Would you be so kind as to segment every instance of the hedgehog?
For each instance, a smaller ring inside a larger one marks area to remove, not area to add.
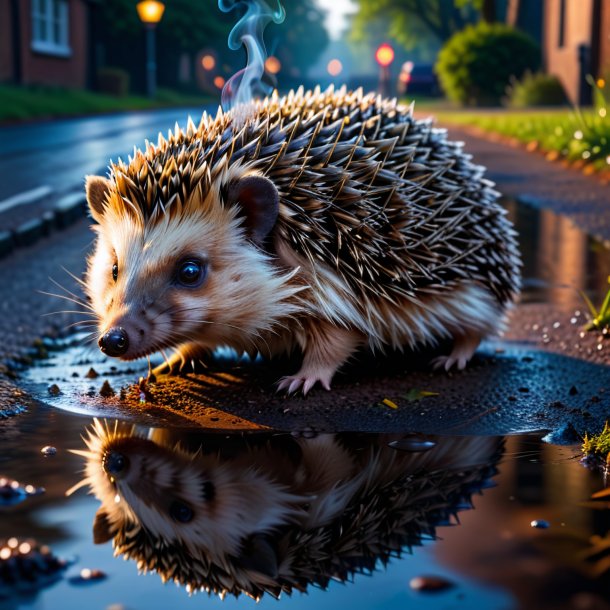
[[[390,350],[416,350],[451,343],[449,354],[440,354],[430,363],[436,367],[464,369],[483,337],[501,331],[520,288],[520,262],[515,233],[483,168],[473,164],[460,143],[448,141],[446,131],[414,117],[412,107],[362,91],[301,89],[281,97],[276,93],[245,108],[209,115],[204,113],[198,127],[190,119],[185,130],[178,128],[122,161],[111,163],[108,177],[88,176],[86,183],[87,198],[97,237],[84,282],[93,309],[99,320],[99,348],[108,355],[130,361],[170,347],[177,351],[159,372],[173,371],[222,345],[250,355],[276,356],[298,350],[303,354],[300,370],[279,380],[278,390],[307,393],[317,382],[327,390],[336,371],[362,347],[380,353]]]
[[[209,433],[191,433],[188,439],[183,431],[128,427],[96,420],[85,438],[87,449],[73,451],[86,458],[85,477],[73,489],[87,485],[101,503],[93,522],[94,541],[99,544],[112,540],[115,554],[135,561],[142,572],[156,571],[164,582],[173,581],[192,592],[203,590],[223,596],[245,594],[259,600],[266,592],[275,597],[295,591],[305,592],[311,584],[325,588],[331,579],[346,581],[359,572],[370,573],[388,560],[436,537],[436,527],[457,523],[456,512],[472,507],[470,495],[488,485],[504,448],[501,437],[440,437],[427,452],[400,451],[388,445],[403,438],[399,435],[344,433],[301,438],[274,433],[228,436]]]

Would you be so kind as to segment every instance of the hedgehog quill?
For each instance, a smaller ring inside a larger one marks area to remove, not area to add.
[[[299,372],[280,379],[279,390],[308,392],[317,382],[328,390],[334,373],[358,350],[416,349],[453,339],[451,353],[438,355],[432,366],[464,368],[484,336],[500,331],[520,288],[520,260],[514,231],[497,199],[499,195],[458,143],[449,141],[445,130],[413,117],[412,108],[376,95],[330,90],[298,91],[253,102],[247,117],[234,122],[233,110],[203,117],[197,127],[192,122],[133,155],[128,161],[111,164],[109,178],[89,177],[85,188],[98,239],[87,270],[86,283],[91,303],[99,319],[99,345],[104,353],[129,361],[169,347],[178,349],[166,368],[172,369],[221,345],[265,357],[300,349],[304,358]]]

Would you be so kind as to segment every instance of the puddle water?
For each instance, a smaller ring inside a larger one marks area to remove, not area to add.
[[[27,373],[43,401],[22,415],[0,422],[0,476],[19,482],[4,503],[0,492],[0,610],[26,608],[71,610],[85,606],[111,610],[250,606],[259,597],[261,607],[370,609],[375,608],[548,609],[610,608],[610,514],[608,498],[590,498],[606,486],[601,472],[589,470],[580,464],[578,448],[545,444],[537,433],[512,436],[424,436],[406,431],[432,430],[435,419],[418,403],[414,411],[426,418],[427,427],[410,427],[402,434],[249,432],[205,431],[172,427],[159,409],[141,413],[130,424],[119,404],[120,389],[146,373],[147,364],[118,368],[95,352],[83,355],[72,347],[52,363],[44,363]],[[610,251],[580,232],[565,218],[508,202],[508,210],[521,235],[527,300],[581,307],[580,289],[597,299],[606,292],[610,265]],[[49,547],[66,565],[55,564],[28,539]],[[98,396],[102,378],[117,395],[103,403]],[[47,387],[57,383],[59,395],[49,396]],[[418,576],[421,584],[438,590],[415,590]],[[516,409],[528,394],[514,396]],[[205,589],[189,598],[188,589]],[[80,481],[83,487],[65,496]],[[227,376],[216,382],[232,383]]]
[[[78,609],[95,601],[95,608],[242,607],[255,603],[244,594],[261,598],[262,607],[277,606],[276,595],[285,608],[359,608],[569,608],[586,599],[600,609],[609,591],[610,510],[590,495],[603,488],[602,475],[583,468],[575,448],[544,445],[536,435],[471,437],[359,434],[290,435],[273,433],[229,434],[134,426],[103,419],[95,425],[90,419],[42,406],[0,428],[1,471],[23,483],[46,487],[45,493],[25,498],[19,505],[1,507],[0,539],[35,539],[69,562],[57,581],[39,588],[27,579],[37,568],[31,564],[17,574],[8,567],[7,551],[0,549],[0,608]],[[1,599],[14,579],[20,579],[29,593]],[[410,585],[415,578],[446,587],[436,591],[416,591]],[[100,570],[102,579],[79,579],[82,569]],[[55,456],[45,458],[39,450],[47,444],[57,448]],[[201,592],[189,598],[187,589],[209,588],[212,593]],[[83,486],[66,498],[65,491],[80,482]],[[537,520],[549,528],[531,526]],[[138,567],[150,573],[138,576]]]
[[[610,252],[609,245],[594,239],[574,225],[568,217],[556,214],[549,210],[535,208],[512,200],[505,202],[509,215],[519,234],[520,248],[523,260],[524,300],[558,304],[574,307],[586,308],[579,291],[584,291],[594,299],[594,303],[598,304],[608,290],[608,279],[610,275]]]

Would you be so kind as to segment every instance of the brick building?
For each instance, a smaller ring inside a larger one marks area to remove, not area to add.
[[[90,53],[89,42],[89,0],[0,0],[0,82],[11,82],[23,84],[44,84],[78,88],[86,87],[88,79],[88,69]]]
[[[591,102],[591,89],[585,78],[589,74],[595,77],[610,71],[610,0],[545,0],[543,24],[543,58],[546,71],[557,76],[561,80],[571,102],[577,104],[586,104]]]

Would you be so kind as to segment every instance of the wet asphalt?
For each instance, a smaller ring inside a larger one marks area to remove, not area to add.
[[[216,369],[179,379],[165,379],[152,388],[149,402],[140,405],[134,386],[127,386],[123,408],[126,414],[148,417],[154,413],[170,413],[176,423],[220,428],[260,426],[291,430],[382,430],[488,434],[544,429],[568,432],[570,424],[579,431],[600,429],[610,412],[610,348],[599,335],[581,333],[582,308],[574,301],[524,302],[514,309],[509,330],[504,339],[486,344],[467,371],[449,375],[431,372],[398,356],[373,364],[365,360],[339,376],[331,393],[317,389],[306,398],[277,396],[272,382],[292,364],[282,363],[267,367]],[[24,368],[48,354],[43,338],[65,335],[77,319],[72,302],[46,294],[80,294],[77,281],[69,275],[82,276],[92,241],[88,220],[83,218],[61,231],[53,231],[29,246],[21,246],[0,260],[0,417],[28,405]],[[610,240],[610,213],[607,208],[607,188],[593,178],[500,143],[483,140],[462,131],[450,130],[452,139],[464,140],[475,162],[485,163],[499,190],[537,207],[556,209],[591,234]],[[45,156],[54,157],[66,156],[80,161],[69,167],[60,182],[69,190],[79,190],[83,175],[104,166],[110,154],[103,130],[120,131],[109,117],[83,120],[83,139],[72,133],[63,138],[47,136]],[[53,165],[47,174],[38,170],[38,182],[14,169],[41,154],[33,150],[31,158],[17,140],[7,143],[7,128],[0,131],[0,171],[14,173],[21,186],[37,186],[44,177],[60,192]],[[435,396],[412,400],[415,391],[435,391]],[[141,129],[158,129],[147,121]],[[95,133],[95,147],[87,138]],[[172,113],[158,115],[161,122]],[[126,139],[136,137],[126,129]],[[46,386],[37,392],[44,397]],[[386,398],[398,408],[387,406]]]

